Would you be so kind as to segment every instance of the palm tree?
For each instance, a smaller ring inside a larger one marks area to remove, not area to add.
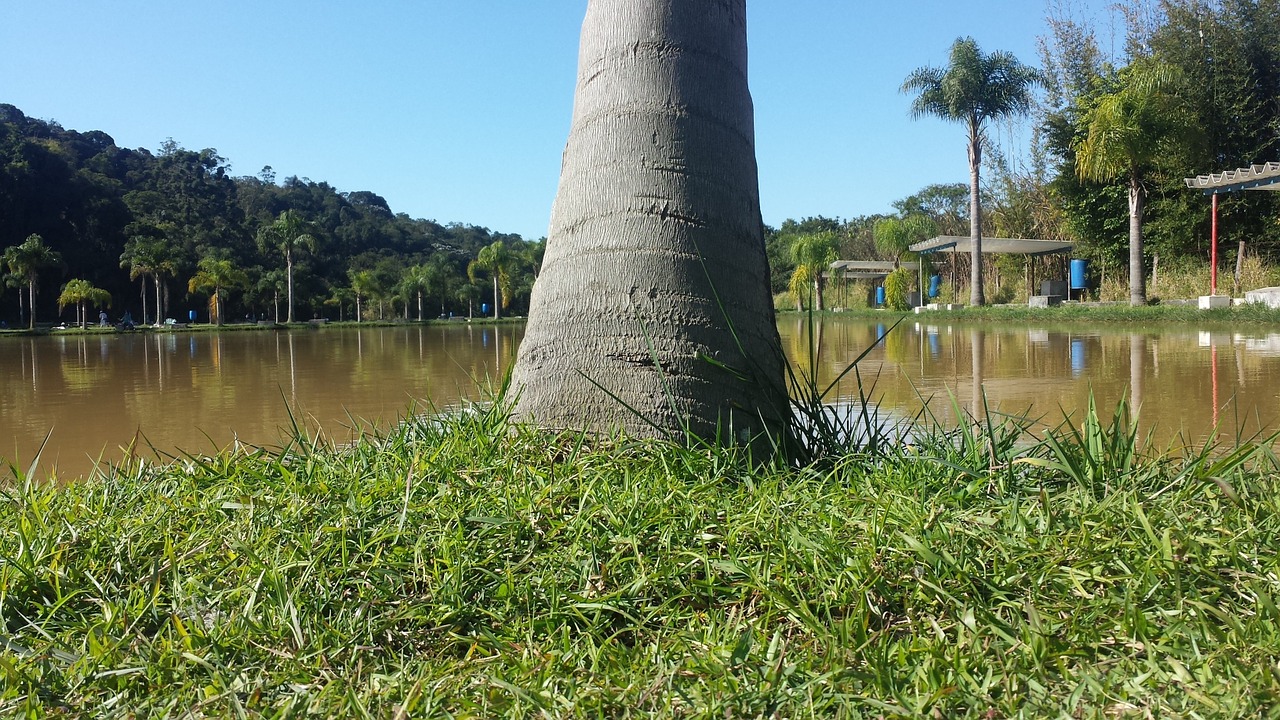
[[[346,303],[355,301],[355,295],[349,287],[332,287],[330,296],[322,302],[323,304],[337,307],[339,311],[339,322],[345,321],[344,310]]]
[[[912,244],[928,239],[937,234],[937,223],[929,216],[917,213],[909,213],[902,216],[889,216],[876,221],[872,228],[873,240],[879,252],[892,256],[895,270],[899,269],[903,257],[909,253],[909,249]],[[921,305],[926,302],[923,281],[925,266],[922,256],[918,281]]]
[[[30,234],[22,244],[6,248],[3,259],[12,273],[25,279],[28,291],[29,329],[34,329],[36,318],[35,304],[36,288],[39,272],[46,268],[61,265],[61,255],[45,245],[40,234]]]
[[[8,272],[3,275],[3,287],[17,289],[19,316],[19,322],[21,322],[25,316],[25,301],[22,289],[25,284],[25,278],[20,274],[13,272]]]
[[[589,0],[583,26],[574,112],[543,263],[532,290],[529,319],[512,376],[515,418],[546,426],[609,433],[621,430],[636,436],[692,436],[715,442],[751,442],[763,448],[763,436],[781,431],[789,416],[784,386],[784,362],[774,314],[760,212],[751,97],[747,88],[746,0]]]
[[[86,305],[91,304],[107,307],[111,307],[111,296],[109,292],[95,286],[87,280],[81,279],[72,279],[65,285],[57,301],[60,313],[68,305],[75,305],[77,310],[76,323],[82,327],[87,327],[87,314]]]
[[[970,174],[970,234],[972,243],[970,305],[985,304],[982,281],[980,167],[986,138],[984,128],[987,121],[1007,117],[1025,115],[1030,109],[1033,89],[1043,83],[1037,69],[1022,64],[1011,53],[999,51],[984,55],[974,39],[966,37],[956,39],[950,50],[949,65],[945,68],[924,67],[911,71],[901,87],[902,92],[916,94],[911,107],[911,117],[935,116],[942,119],[966,123]]]
[[[509,305],[512,293],[512,285],[511,270],[516,258],[504,242],[497,241],[479,250],[476,259],[468,265],[468,278],[474,283],[477,278],[477,271],[487,272],[492,278],[494,298],[494,319],[500,319],[499,307],[505,308]]]
[[[351,290],[354,295],[356,308],[355,322],[362,321],[362,299],[368,297],[376,291],[377,282],[373,272],[369,270],[349,270],[348,275],[351,285]]]
[[[482,291],[480,287],[470,282],[459,284],[455,292],[455,298],[460,301],[465,301],[468,306],[468,318],[469,322],[473,318],[475,301],[479,299]]]
[[[130,280],[142,279],[142,316],[141,320],[145,325],[147,316],[146,277],[152,277],[155,291],[155,324],[160,325],[163,321],[163,306],[161,294],[161,276],[173,274],[173,264],[170,258],[171,252],[169,246],[163,239],[146,236],[132,236],[126,243],[120,259],[120,267],[130,269]]]
[[[1185,111],[1177,94],[1179,79],[1174,68],[1158,62],[1142,61],[1126,69],[1119,78],[1118,88],[1100,95],[1085,114],[1082,122],[1088,133],[1075,144],[1077,175],[1083,180],[1106,182],[1124,178],[1128,185],[1130,302],[1132,306],[1146,305],[1145,271],[1142,227],[1146,192],[1144,180],[1148,173],[1182,146],[1195,132],[1194,123]]]
[[[318,232],[313,224],[306,221],[294,210],[286,210],[272,223],[260,229],[258,235],[259,243],[264,247],[273,247],[283,252],[286,263],[287,303],[287,313],[286,322],[290,323],[294,322],[293,270],[294,265],[293,256],[295,248],[301,247],[314,251],[316,246]]]
[[[408,297],[416,296],[418,321],[423,322],[423,294],[430,285],[430,271],[427,265],[419,264],[407,268],[401,278],[400,285],[401,291]],[[406,300],[406,320],[408,316],[409,304]]]
[[[193,293],[202,291],[210,293],[211,315],[215,325],[222,325],[224,316],[222,296],[225,290],[245,287],[248,283],[248,275],[241,269],[236,267],[231,260],[207,256],[199,261],[196,275],[189,279],[188,292]]]
[[[807,288],[814,298],[810,303],[819,312],[824,311],[823,292],[825,281],[824,274],[838,257],[839,240],[834,232],[824,231],[800,235],[795,238],[791,245],[792,258],[797,265],[790,282],[790,291],[797,302],[797,309],[803,309],[802,297]]]
[[[432,256],[427,265],[428,272],[427,277],[429,292],[437,294],[440,300],[441,315],[446,314],[446,301],[459,283],[461,278],[455,263],[441,252]]]

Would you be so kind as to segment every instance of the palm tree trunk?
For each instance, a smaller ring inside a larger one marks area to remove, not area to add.
[[[159,274],[153,275],[153,281],[155,286],[157,314],[156,321],[157,326],[162,324],[165,313],[162,301],[161,282],[161,278]]]
[[[140,282],[140,296],[142,308],[141,315],[142,322],[145,324],[147,315],[147,296],[145,284],[146,279],[146,275],[142,275]]]
[[[293,274],[293,267],[291,251],[286,248],[287,298],[287,317],[286,322],[290,323],[294,322]]]
[[[1130,302],[1131,306],[1146,306],[1145,267],[1143,256],[1144,241],[1142,232],[1145,192],[1139,178],[1131,176],[1129,191],[1129,246]]]
[[[418,310],[418,321],[423,322],[423,295],[421,291],[417,292]]]
[[[28,307],[29,329],[33,330],[36,321],[35,302],[35,287],[36,281],[34,277],[29,278],[28,293]]]
[[[493,279],[494,305],[494,319],[496,320],[500,319],[500,303],[498,281],[496,270],[495,271]]]
[[[788,418],[781,349],[772,304],[760,216],[752,105],[747,88],[746,0],[589,0],[582,31],[573,119],[553,210],[545,259],[532,293],[529,319],[512,377],[516,418],[552,427],[628,432],[634,436],[694,436],[725,443],[754,441],[763,448],[762,434],[777,432]]]
[[[985,304],[982,271],[982,217],[980,197],[980,170],[982,150],[980,131],[975,122],[970,120],[969,152],[970,174],[970,237],[972,246],[971,255],[970,306],[981,306]]]

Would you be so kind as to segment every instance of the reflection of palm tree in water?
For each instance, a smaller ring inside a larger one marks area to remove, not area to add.
[[[1146,336],[1139,333],[1132,333],[1129,338],[1130,352],[1130,405],[1132,421],[1136,429],[1141,415],[1140,411],[1144,395],[1144,384],[1146,357]]]
[[[976,421],[982,422],[984,413],[983,385],[984,379],[983,366],[985,350],[985,331],[976,328],[971,331],[971,357],[972,375],[971,398],[971,414]]]

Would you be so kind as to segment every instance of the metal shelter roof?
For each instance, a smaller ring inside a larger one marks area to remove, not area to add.
[[[1205,194],[1216,194],[1244,190],[1261,190],[1280,191],[1280,162],[1267,162],[1216,174],[1202,175],[1192,178],[1184,178],[1187,188],[1202,190]]]
[[[895,269],[893,261],[865,261],[837,260],[830,265],[828,275],[840,276],[846,279],[873,279],[885,277]],[[901,262],[900,266],[912,271],[918,271],[920,265],[916,262]]]
[[[1073,248],[1073,243],[1068,242],[1037,239],[1003,238],[982,238],[982,249],[983,253],[1001,253],[1037,256],[1068,252]],[[909,247],[910,252],[925,253],[949,252],[956,253],[972,253],[971,237],[965,236],[939,236],[913,245]]]

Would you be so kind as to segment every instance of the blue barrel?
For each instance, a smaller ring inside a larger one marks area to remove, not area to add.
[[[190,310],[188,316],[190,322],[194,323],[197,318],[197,314],[195,310]]]
[[[1087,277],[1088,261],[1083,259],[1072,259],[1070,262],[1070,288],[1073,290],[1082,290],[1088,288]]]
[[[875,305],[883,305],[885,302],[885,289],[882,285],[875,288]]]
[[[939,294],[942,277],[941,275],[932,275],[930,279],[928,294],[928,298],[936,298]]]

